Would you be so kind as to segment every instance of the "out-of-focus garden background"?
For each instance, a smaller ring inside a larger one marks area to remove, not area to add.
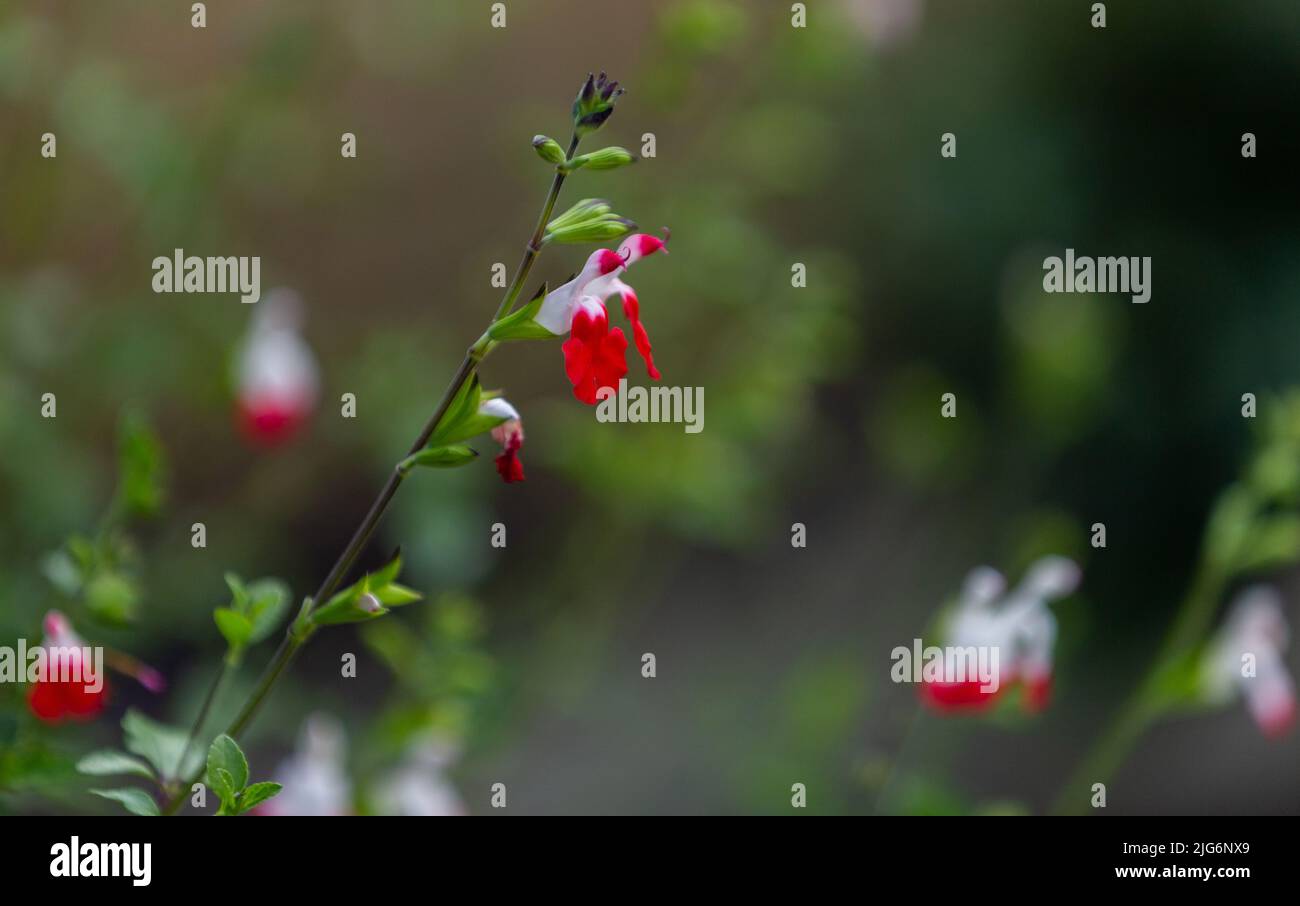
[[[567,138],[570,99],[588,70],[606,69],[629,90],[591,147],[656,139],[657,156],[629,170],[575,174],[561,203],[602,195],[648,230],[672,227],[671,254],[639,264],[632,275],[666,383],[705,388],[705,426],[601,424],[570,393],[557,343],[515,343],[490,357],[483,371],[525,414],[527,482],[503,486],[489,464],[412,476],[362,562],[372,568],[400,543],[422,602],[374,624],[319,633],[244,740],[256,779],[271,778],[313,712],[343,724],[351,811],[382,810],[383,787],[431,731],[450,748],[435,760],[470,812],[488,813],[491,784],[507,783],[510,813],[786,813],[795,781],[816,813],[1044,812],[1150,660],[1191,579],[1209,506],[1242,466],[1253,434],[1240,400],[1300,383],[1300,234],[1294,176],[1300,13],[1294,1],[1111,3],[1105,30],[1090,28],[1088,3],[812,0],[806,29],[791,28],[789,3],[509,1],[507,28],[491,29],[488,2],[226,2],[208,5],[206,29],[191,29],[189,3],[122,2],[0,5],[0,640],[39,639],[42,614],[62,608],[86,637],[133,653],[169,678],[160,696],[117,677],[110,711],[92,724],[43,725],[26,712],[22,686],[0,686],[0,813],[110,811],[71,767],[81,753],[120,744],[117,720],[127,705],[187,728],[222,654],[210,611],[228,599],[222,573],[283,577],[298,599],[314,590],[499,299],[490,267],[515,264],[550,178],[528,144],[536,132]],[[925,632],[971,566],[986,562],[1016,578],[1045,551],[1079,558],[1084,586],[1058,607],[1057,698],[1043,715],[947,719],[918,711],[915,689],[889,683],[890,650]],[[195,255],[261,255],[263,290],[288,285],[305,301],[304,335],[321,362],[321,403],[302,435],[274,451],[249,447],[234,427],[230,363],[253,310],[232,296],[154,295],[149,262],[178,248]],[[1300,809],[1300,733],[1265,741],[1239,703],[1162,722],[1142,738],[1110,785],[1111,812],[1293,813]],[[48,555],[97,528],[113,497],[122,419],[148,419],[165,456],[165,496],[156,516],[129,523],[134,555],[96,601],[60,589]],[[1153,256],[1153,300],[1042,293],[1041,260],[1069,246],[1084,254]],[[548,248],[529,283],[564,280],[589,249]],[[271,651],[253,651],[215,709],[228,720]],[[1286,570],[1268,573],[1300,624],[1300,586]],[[109,626],[121,595],[134,603],[134,620]],[[958,419],[938,418],[943,392],[958,394]],[[1242,160],[1240,134],[1256,132],[1260,156]],[[1094,521],[1108,525],[1106,550],[1087,544]],[[341,133],[356,133],[357,159],[340,157]],[[939,157],[943,132],[957,135],[957,159]],[[340,395],[356,394],[357,418],[340,417]],[[57,134],[57,159],[39,154],[44,132]],[[339,676],[345,652],[357,655],[357,679]],[[41,418],[43,393],[57,394],[57,418]],[[508,527],[504,551],[488,544],[495,522]],[[657,678],[641,677],[642,653],[657,655]],[[791,547],[793,522],[807,525],[807,548]],[[206,524],[207,548],[190,547],[193,523]],[[807,287],[791,287],[792,264],[806,264]]]

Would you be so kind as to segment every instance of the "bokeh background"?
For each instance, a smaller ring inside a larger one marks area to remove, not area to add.
[[[44,726],[25,712],[21,687],[0,687],[0,813],[109,811],[71,767],[89,749],[120,745],[116,719],[127,706],[187,727],[223,650],[210,611],[228,600],[222,573],[282,577],[300,598],[317,585],[500,297],[488,280],[495,261],[514,267],[549,180],[528,144],[535,132],[567,137],[569,101],[588,70],[608,69],[629,91],[596,141],[637,147],[653,131],[658,155],[629,170],[574,175],[563,198],[606,197],[648,229],[672,227],[671,256],[643,262],[632,275],[667,383],[705,387],[705,431],[667,424],[602,425],[570,395],[557,343],[516,343],[491,356],[482,373],[525,413],[527,483],[503,486],[489,465],[413,476],[362,561],[372,568],[400,543],[425,602],[364,628],[319,633],[244,740],[256,778],[272,777],[313,712],[341,722],[352,810],[377,811],[376,791],[431,731],[456,753],[442,770],[470,813],[489,813],[489,786],[507,783],[510,813],[788,813],[795,781],[816,813],[1043,813],[1146,668],[1189,585],[1212,501],[1241,471],[1253,437],[1239,399],[1300,384],[1300,248],[1294,175],[1300,10],[1293,1],[1111,3],[1105,30],[1089,27],[1089,3],[812,0],[801,30],[784,2],[511,0],[506,29],[491,29],[489,2],[210,2],[206,29],[191,29],[189,3],[0,3],[0,639],[38,638],[42,613],[61,607],[88,638],[127,650],[162,670],[171,686],[160,696],[118,680],[110,712],[90,725]],[[890,649],[926,632],[972,565],[990,563],[1015,578],[1046,551],[1077,557],[1086,571],[1081,592],[1058,605],[1057,697],[1046,714],[951,719],[919,711],[914,688],[889,683]],[[232,296],[154,295],[149,262],[179,246],[196,255],[261,255],[263,288],[292,286],[306,302],[305,336],[322,364],[322,404],[295,443],[269,451],[249,447],[234,428],[231,361],[251,313]],[[1300,809],[1300,733],[1265,741],[1238,702],[1161,721],[1128,754],[1109,791],[1110,812],[1294,813]],[[49,556],[76,534],[93,536],[114,496],[122,422],[151,424],[165,463],[165,496],[156,514],[123,527],[133,620],[122,624],[50,580]],[[1041,260],[1069,246],[1088,253],[1153,256],[1153,300],[1043,294]],[[530,282],[564,280],[589,249],[548,248]],[[228,720],[271,652],[254,651],[215,709]],[[1270,571],[1296,624],[1300,585],[1281,568]],[[943,392],[958,394],[958,419],[938,418]],[[1091,550],[1088,527],[1105,521],[1109,547]],[[941,133],[957,134],[958,158],[939,158]],[[1240,158],[1242,132],[1258,135],[1258,159]],[[358,135],[357,159],[339,156],[340,133]],[[58,159],[39,156],[44,132],[58,134]],[[39,417],[45,392],[58,394],[58,418]],[[339,397],[357,394],[357,418],[340,418]],[[508,526],[506,550],[488,545],[494,522]],[[190,547],[190,525],[207,524],[207,548]],[[358,656],[358,678],[339,676],[344,652]],[[807,548],[790,546],[793,522],[807,525]],[[658,677],[641,677],[642,653],[657,655]],[[807,265],[807,287],[790,286],[794,262]]]

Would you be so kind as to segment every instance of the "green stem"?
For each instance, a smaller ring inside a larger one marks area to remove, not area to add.
[[[231,668],[230,654],[228,650],[227,656],[223,658],[221,666],[210,685],[204,698],[197,716],[188,736],[175,770],[179,772],[188,761],[189,754],[207,719],[212,706]]]
[[[1107,784],[1137,741],[1164,709],[1162,681],[1200,643],[1211,627],[1218,602],[1227,583],[1227,577],[1221,569],[1210,565],[1203,559],[1192,585],[1151,666],[1121,707],[1116,717],[1088,753],[1059,794],[1053,808],[1056,814],[1082,813],[1086,811],[1092,785],[1096,783]]]
[[[347,545],[327,574],[320,587],[288,629],[283,641],[265,670],[257,686],[225,733],[235,739],[251,723],[275,684],[311,634],[312,630],[301,631],[317,602],[325,601],[333,594],[372,536],[405,477],[405,472],[396,465]],[[532,236],[526,246],[522,260],[493,318],[494,322],[512,310],[522,287],[541,250],[545,228],[551,217],[566,175],[557,168]],[[411,456],[423,449],[459,391],[473,375],[494,344],[486,331],[467,352],[436,408],[405,455]],[[163,814],[171,815],[178,811],[188,791],[201,775],[201,771],[180,786],[166,807]],[[575,132],[567,155],[571,158],[580,141]]]
[[[494,316],[495,321],[510,313],[519,295],[523,285],[541,249],[546,226],[549,222],[567,174],[557,167],[552,183],[532,236],[526,246],[520,263],[517,268],[514,278]],[[580,140],[576,133],[572,135],[566,157],[572,159]]]

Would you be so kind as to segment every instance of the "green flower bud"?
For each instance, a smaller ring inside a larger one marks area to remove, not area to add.
[[[613,169],[634,163],[639,159],[626,149],[618,146],[610,146],[596,151],[574,157],[563,164],[561,168],[568,171],[584,168],[595,170],[602,170]]]
[[[612,205],[606,199],[583,199],[575,204],[562,214],[551,219],[547,226],[548,230],[560,229],[612,212]]]
[[[593,242],[602,242],[619,239],[637,230],[637,224],[631,220],[613,215],[606,215],[602,217],[553,230],[548,230],[544,237],[544,242],[572,243]]]
[[[590,74],[575,99],[572,110],[575,132],[580,136],[599,129],[611,115],[617,98],[624,93],[616,81],[609,81],[603,70],[597,78]]]
[[[563,148],[553,139],[544,135],[536,135],[532,141],[532,145],[540,157],[545,161],[552,164],[562,164],[566,158]]]

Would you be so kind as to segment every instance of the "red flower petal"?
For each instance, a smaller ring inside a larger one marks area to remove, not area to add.
[[[602,305],[593,309],[581,306],[575,314],[571,328],[571,337],[562,346],[565,362],[566,373],[573,386],[575,398],[592,406],[597,402],[597,391],[604,387],[617,387],[619,382],[627,373],[626,356],[627,340],[619,328],[609,329],[607,316]]]
[[[994,703],[1004,686],[999,686],[998,691],[984,692],[981,688],[983,684],[979,679],[960,682],[922,682],[918,690],[924,702],[939,711],[951,713],[983,710]]]
[[[495,458],[495,463],[499,474],[506,483],[511,483],[525,480],[522,462],[517,455],[522,445],[522,439],[519,432],[514,432],[510,436],[502,453]]]
[[[639,301],[633,290],[629,287],[623,292],[622,299],[624,313],[632,327],[635,344],[638,351],[646,363],[648,375],[654,380],[659,380],[662,376],[654,364],[651,345],[648,335],[640,319],[639,310]]]

